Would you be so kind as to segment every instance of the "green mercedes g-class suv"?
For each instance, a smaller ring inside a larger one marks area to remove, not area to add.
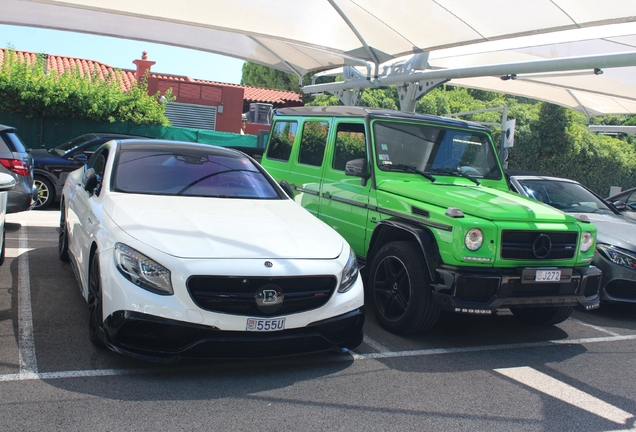
[[[531,200],[509,191],[491,136],[487,128],[474,123],[394,111],[345,106],[288,108],[276,110],[262,164],[276,180],[290,186],[297,202],[336,230],[350,242],[363,268],[367,301],[382,326],[391,332],[406,334],[427,330],[435,323],[441,310],[473,314],[491,314],[498,309],[508,308],[518,318],[532,324],[557,324],[567,319],[576,305],[590,310],[599,306],[598,292],[601,272],[590,264],[594,254],[596,227],[537,201]]]

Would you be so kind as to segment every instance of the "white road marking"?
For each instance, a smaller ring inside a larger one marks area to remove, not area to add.
[[[371,338],[364,334],[363,338],[363,342],[370,346],[374,349],[382,353],[391,351],[388,348]]]
[[[28,242],[27,223],[23,221],[21,224],[19,240],[18,277],[18,318],[19,346],[20,358],[19,362],[20,368],[20,376],[25,375],[37,374],[37,364],[33,332],[33,326],[32,309],[30,288],[30,275],[28,251]]]
[[[620,334],[604,328],[590,324],[584,322],[573,318],[569,318],[568,320],[587,327],[595,329],[595,330],[609,334],[613,336],[619,336]]]
[[[595,397],[581,391],[550,376],[529,367],[514,367],[516,368],[495,369],[494,371],[536,390],[574,406],[611,421],[618,424],[625,424],[635,416],[619,408],[613,406]]]
[[[6,247],[5,250],[5,257],[10,258],[16,258],[20,256],[22,254],[33,250],[36,248],[29,248],[23,249],[19,247],[17,248],[12,248]]]

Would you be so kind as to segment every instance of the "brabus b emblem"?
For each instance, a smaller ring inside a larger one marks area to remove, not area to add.
[[[269,268],[273,267],[273,263],[269,261],[265,261],[264,265]]]
[[[284,299],[284,293],[280,287],[275,284],[270,283],[263,286],[256,291],[255,296],[256,308],[265,314],[271,314],[277,312],[282,307]]]

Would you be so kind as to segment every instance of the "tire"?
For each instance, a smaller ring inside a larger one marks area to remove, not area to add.
[[[44,209],[50,206],[55,199],[55,189],[50,181],[44,177],[40,176],[34,176],[34,183],[37,189],[38,193],[37,201],[33,209]]]
[[[573,307],[537,307],[533,308],[509,308],[515,317],[529,324],[536,325],[555,325],[564,322],[570,316],[574,309]]]
[[[378,252],[372,262],[369,274],[368,295],[371,307],[380,325],[390,332],[403,335],[426,331],[434,325],[441,313],[433,301],[431,283],[426,271],[426,265],[421,251],[414,243],[403,241],[396,241],[383,246]]]
[[[6,240],[5,229],[3,225],[2,236],[2,244],[0,254],[0,266],[4,264],[6,252],[5,250],[6,248]]]
[[[99,336],[102,327],[103,321],[102,292],[101,287],[101,277],[99,259],[97,251],[94,251],[91,261],[89,272],[89,288],[88,297],[89,319],[89,339],[94,346],[101,348],[105,346]]]
[[[58,255],[59,259],[63,262],[69,262],[68,236],[68,232],[65,217],[65,210],[63,204],[60,213],[60,225],[58,231]]]

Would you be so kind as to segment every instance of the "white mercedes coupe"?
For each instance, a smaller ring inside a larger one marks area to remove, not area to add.
[[[84,166],[69,175],[62,191],[59,236],[59,258],[71,265],[89,309],[89,336],[92,343],[143,360],[167,362],[185,358],[236,358],[274,357],[330,350],[353,349],[361,343],[364,318],[363,287],[355,256],[345,239],[293,201],[259,164],[240,151],[208,145],[154,140],[112,140],[100,147]]]

